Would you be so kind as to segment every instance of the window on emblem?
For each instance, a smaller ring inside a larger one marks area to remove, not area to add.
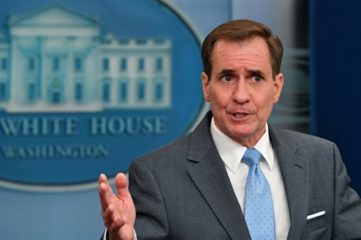
[[[30,71],[34,71],[35,69],[35,61],[34,57],[30,57],[29,59],[28,57],[28,70]]]
[[[138,61],[138,71],[144,71],[145,69],[145,59],[144,58],[140,58]]]
[[[82,72],[83,68],[83,62],[81,58],[80,57],[76,57],[74,63],[74,68],[75,72]]]
[[[121,58],[120,61],[120,70],[122,71],[126,71],[127,69],[127,67],[128,63],[126,58]]]
[[[6,71],[7,69],[7,58],[3,57],[1,60],[1,69],[2,71]]]
[[[78,102],[82,100],[83,98],[83,84],[79,83],[76,83],[75,90],[75,98],[77,102],[78,100]]]
[[[56,58],[53,58],[53,62],[52,65],[53,63],[52,67],[53,71],[59,71],[60,67],[60,59],[58,57],[54,57]]]
[[[110,67],[109,66],[109,59],[108,58],[104,58],[102,62],[102,69],[104,72],[108,72]]]
[[[28,100],[31,101],[35,100],[36,96],[36,88],[34,83],[29,83],[28,86]]]
[[[137,88],[137,97],[139,101],[144,101],[145,99],[145,84],[142,80],[142,82],[139,82]]]
[[[155,70],[158,71],[162,71],[163,69],[163,59],[162,58],[158,58],[156,59],[156,63]]]
[[[2,101],[6,100],[6,84],[4,83],[0,83],[0,101]]]
[[[109,103],[110,101],[110,84],[107,82],[103,83],[102,93],[103,99],[103,100],[105,103]]]
[[[121,82],[119,86],[119,101],[122,102],[126,102],[128,98],[128,84],[125,82]]]

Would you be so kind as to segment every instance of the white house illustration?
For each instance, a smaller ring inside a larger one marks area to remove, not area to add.
[[[171,39],[155,39],[117,38],[110,34],[101,37],[100,22],[94,18],[77,13],[60,6],[52,6],[36,12],[19,16],[11,16],[8,21],[8,34],[1,34],[0,39],[0,109],[10,112],[41,112],[98,111],[117,108],[121,109],[130,108],[167,108],[171,106]]]

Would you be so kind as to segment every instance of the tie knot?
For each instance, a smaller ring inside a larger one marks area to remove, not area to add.
[[[242,159],[242,161],[246,163],[249,167],[251,167],[255,165],[259,164],[261,157],[262,156],[260,152],[254,148],[247,148],[247,149]]]

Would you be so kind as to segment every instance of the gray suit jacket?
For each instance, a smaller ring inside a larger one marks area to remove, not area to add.
[[[216,240],[225,239],[250,239],[246,224],[241,210],[226,172],[224,164],[219,155],[210,135],[210,126],[211,114],[209,113],[194,131],[172,144],[145,156],[133,162],[129,174],[130,188],[137,210],[137,216],[135,228],[139,240],[148,239]],[[272,145],[277,155],[286,189],[290,214],[291,226],[288,239],[361,239],[361,201],[356,192],[349,187],[350,181],[338,150],[334,144],[326,140],[307,135],[285,130],[278,130],[270,128],[270,136]],[[322,211],[326,211],[324,215],[308,220],[306,216]]]

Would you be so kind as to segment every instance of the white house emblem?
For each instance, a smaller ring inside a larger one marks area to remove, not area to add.
[[[85,7],[78,4],[52,5],[34,9],[29,5],[28,10],[19,14],[10,12],[0,36],[0,165],[0,180],[15,182],[48,185],[59,184],[64,185],[94,181],[100,172],[104,172],[111,176],[120,171],[126,171],[131,160],[184,134],[192,124],[203,104],[199,76],[201,69],[199,50],[199,41],[188,25],[179,18],[169,6],[157,1],[123,1],[118,3],[118,11],[111,16],[94,7],[91,13],[84,11]],[[126,8],[135,6],[140,10],[135,17],[125,13]],[[140,11],[145,11],[143,22],[139,22],[138,16],[143,16]],[[159,21],[161,15],[165,21]]]
[[[110,34],[104,37],[100,36],[100,23],[94,19],[74,13],[67,9],[54,5],[34,15],[20,17],[12,16],[8,22],[11,41],[3,42],[0,50],[1,68],[0,92],[1,108],[8,112],[38,112],[101,111],[111,108],[123,109],[128,108],[165,108],[171,106],[171,40],[163,38],[153,39],[149,38],[139,39],[135,38],[119,39]]]

